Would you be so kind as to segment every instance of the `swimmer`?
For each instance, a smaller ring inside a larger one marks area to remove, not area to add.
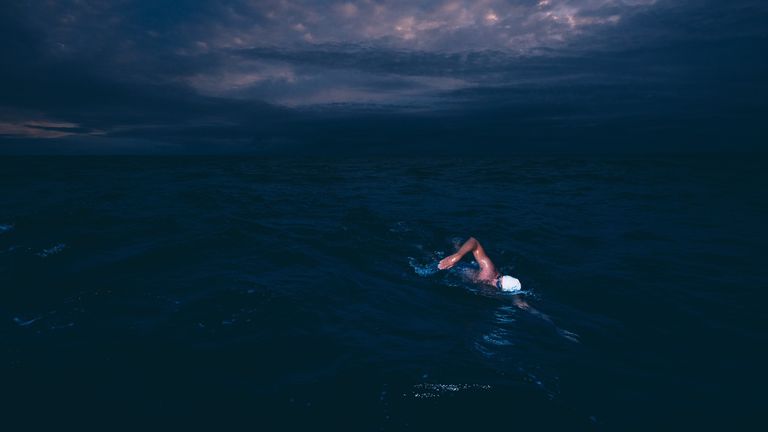
[[[444,270],[449,269],[457,264],[467,253],[472,252],[476,261],[480,267],[479,272],[472,272],[470,275],[474,281],[493,286],[503,291],[512,292],[518,292],[521,288],[520,281],[512,276],[500,274],[480,244],[474,237],[470,237],[455,253],[441,260],[438,264],[438,270]],[[525,310],[551,324],[560,335],[573,342],[579,342],[577,334],[560,328],[556,326],[549,316],[532,307],[518,295],[514,295],[513,303],[519,308]]]
[[[504,291],[515,291],[520,290],[521,286],[519,280],[511,276],[500,274],[489,257],[488,257],[480,243],[474,237],[470,237],[458,250],[457,252],[441,260],[438,264],[438,269],[442,270],[449,269],[461,260],[468,252],[472,252],[476,261],[480,267],[480,271],[473,274],[472,277],[475,281],[485,283],[496,287]]]

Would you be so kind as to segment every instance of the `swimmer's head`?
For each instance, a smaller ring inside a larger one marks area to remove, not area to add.
[[[500,277],[496,281],[496,286],[503,291],[516,291],[521,289],[521,284],[519,280],[511,276],[505,275]]]

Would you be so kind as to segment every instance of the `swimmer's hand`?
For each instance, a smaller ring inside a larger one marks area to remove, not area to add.
[[[451,255],[441,260],[438,264],[438,269],[442,270],[449,269],[455,265],[461,258],[460,256],[455,255]]]

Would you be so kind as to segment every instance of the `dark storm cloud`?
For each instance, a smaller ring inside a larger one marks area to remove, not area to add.
[[[424,1],[372,0],[334,2],[301,0],[228,1],[71,0],[54,2],[34,1],[0,5],[0,36],[3,42],[0,75],[0,147],[15,150],[46,140],[95,148],[167,148],[206,151],[346,151],[386,152],[413,147],[455,149],[470,139],[496,149],[631,147],[638,149],[670,148],[654,138],[663,133],[681,149],[720,145],[740,139],[746,149],[767,135],[760,124],[766,113],[766,6],[760,1],[737,2],[653,0]]]

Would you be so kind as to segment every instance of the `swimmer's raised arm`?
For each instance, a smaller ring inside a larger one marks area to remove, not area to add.
[[[459,249],[457,252],[441,260],[438,264],[438,269],[448,269],[452,267],[459,261],[469,252],[475,249],[479,243],[474,237],[470,237]]]
[[[440,269],[448,269],[454,266],[459,261],[469,252],[473,252],[475,259],[481,267],[481,268],[495,271],[495,269],[492,262],[485,252],[481,244],[474,237],[470,237],[460,248],[457,252],[445,258],[439,262],[438,267]]]

